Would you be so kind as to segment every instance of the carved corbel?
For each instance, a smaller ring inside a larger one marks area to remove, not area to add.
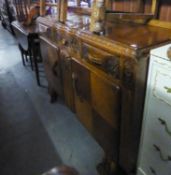
[[[90,30],[91,32],[98,33],[104,32],[104,27],[105,11],[105,1],[103,0],[94,0],[92,6],[92,12],[91,17]]]
[[[45,16],[46,10],[45,12],[46,3],[45,5],[45,0],[40,0],[40,16]]]

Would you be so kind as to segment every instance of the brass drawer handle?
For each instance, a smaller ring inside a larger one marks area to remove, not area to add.
[[[165,129],[165,130],[167,133],[167,134],[171,136],[171,131],[170,131],[168,126],[165,120],[164,120],[160,118],[158,118],[158,119],[162,126],[163,125]]]
[[[103,63],[104,62],[100,59],[93,56],[89,54],[88,55],[89,62],[90,60],[93,64],[94,63],[98,65],[102,65]]]
[[[64,61],[65,65],[64,63],[65,67],[65,69],[68,70],[70,70],[71,66],[71,58],[70,57],[66,57]]]
[[[77,77],[76,73],[73,72],[72,74],[72,78],[73,88],[77,95],[79,96],[78,93],[79,95],[78,90],[78,86],[77,88],[78,80],[78,75]]]
[[[73,88],[76,94],[80,99],[83,103],[83,97],[80,91],[79,92],[78,83],[78,78],[77,74],[73,72],[72,74],[72,78]]]
[[[155,145],[153,145],[156,151],[159,152],[160,158],[162,161],[166,162],[170,161],[169,162],[171,161],[171,156],[170,155],[165,158],[161,151],[161,150],[158,146],[154,144]]]
[[[59,65],[58,61],[55,61],[55,62],[52,67],[52,71],[55,76],[58,77],[59,77]]]

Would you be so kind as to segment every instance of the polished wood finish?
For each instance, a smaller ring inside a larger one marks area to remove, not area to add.
[[[71,64],[72,66],[72,60],[70,56],[66,50],[64,49],[62,49],[61,52],[61,56],[62,72],[63,81],[64,93],[64,99],[67,106],[68,106],[74,113],[75,109],[74,92],[72,78],[72,69]]]
[[[103,0],[95,0],[94,2],[93,0],[92,9],[91,21],[90,26],[90,31],[93,32],[99,33],[104,31],[104,27],[105,11],[105,1]]]
[[[151,14],[151,13],[155,15],[155,18],[160,19],[158,20],[166,21],[170,22],[171,20],[171,1],[169,0],[149,0],[141,1],[142,4],[143,2],[143,5],[141,5],[140,6],[140,1],[136,0],[137,1],[133,0],[114,0],[112,4],[112,10],[116,11],[125,12],[135,12],[133,13],[141,12],[147,14]]]
[[[46,12],[45,8],[46,8],[45,0],[40,0],[40,16],[44,16]]]
[[[148,21],[150,22],[147,24],[152,26],[165,28],[170,30],[171,28],[171,23],[170,22],[155,20],[150,20],[152,21]]]
[[[65,23],[67,16],[67,12],[66,14],[67,10],[67,5],[68,1],[66,0],[61,0],[60,13],[60,22]]]
[[[59,50],[57,46],[46,38],[42,36],[41,38],[40,36],[41,46],[41,51],[44,64],[45,68],[46,75],[48,82],[48,87],[49,93],[51,97],[51,102],[53,102],[57,99],[58,95],[63,96],[63,90],[62,81],[61,74],[62,76],[61,67],[61,62],[59,54]]]
[[[124,22],[136,23],[145,24],[153,18],[155,16],[152,14],[148,14],[138,13],[134,13],[134,15],[133,15],[130,13],[116,13],[108,12],[106,15],[107,21],[116,22],[119,20],[126,21]]]
[[[159,7],[159,0],[153,0],[152,3],[151,11],[153,15],[154,14],[155,17],[159,16],[158,15],[159,9],[158,11]]]
[[[132,173],[135,169],[136,165],[141,125],[143,109],[146,80],[146,76],[148,65],[148,58],[150,49],[166,43],[170,41],[171,33],[171,29],[148,25],[151,23],[141,24],[126,22],[122,20],[118,20],[114,22],[109,21],[105,21],[104,26],[104,31],[103,35],[99,35],[95,34],[90,31],[89,16],[72,13],[68,13],[66,22],[64,24],[45,18],[40,17],[37,21],[38,25],[44,25],[54,29],[46,36],[55,43],[60,51],[60,58],[62,61],[62,78],[64,89],[64,99],[70,108],[74,109],[78,118],[94,137],[102,147],[106,154],[106,159],[109,164],[109,168],[106,174],[110,174],[112,171],[113,164],[121,166],[128,174]]]

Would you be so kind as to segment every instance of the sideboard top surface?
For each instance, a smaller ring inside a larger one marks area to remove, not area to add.
[[[93,34],[89,29],[90,19],[91,21],[90,16],[86,15],[77,14],[72,12],[68,12],[67,20],[65,24],[62,24],[56,21],[52,20],[50,20],[50,17],[41,17],[38,19],[38,23],[42,23],[42,22],[47,25],[55,26],[59,29],[59,25],[63,30],[73,31],[76,36],[81,38],[84,41],[96,46],[104,47],[113,49],[117,47],[118,48],[118,52],[122,52],[125,48],[127,51],[132,56],[137,56],[138,51],[141,50],[148,50],[163,43],[165,43],[169,41],[171,37],[171,32],[169,29],[165,29],[160,27],[156,27],[142,24],[129,23],[123,22],[114,22],[116,23],[106,22],[104,24],[104,34],[102,35]]]

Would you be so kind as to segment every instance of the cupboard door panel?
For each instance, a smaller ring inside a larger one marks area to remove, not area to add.
[[[107,157],[112,160],[117,161],[118,157],[118,153],[119,139],[119,133],[117,129],[115,129],[107,122],[95,111],[93,109],[93,127],[92,134],[99,144],[101,145],[105,152]]]
[[[87,128],[89,132],[92,133],[93,129],[93,124],[92,109],[90,104],[85,100],[79,99],[81,98],[76,95],[75,96],[75,105],[77,116],[80,121],[86,128],[86,130]]]
[[[80,64],[74,61],[73,60],[72,67],[72,76],[74,92],[75,100],[75,105],[76,111],[78,118],[83,124],[91,133],[92,130],[92,113],[90,99],[91,99],[90,94],[90,74],[89,70],[84,67]]]
[[[72,60],[71,59],[68,55],[66,51],[62,50],[61,52],[61,56],[62,70],[63,85],[64,89],[64,97],[66,105],[73,111],[75,111],[74,102],[74,96],[72,84],[72,75],[71,77],[72,73],[71,64]]]
[[[89,102],[90,102],[90,74],[89,70],[85,68],[85,67],[78,63],[74,61],[73,62],[72,67],[73,71],[72,75],[74,88],[75,90],[76,95],[85,100]]]
[[[63,88],[62,84],[61,69],[60,60],[59,51],[57,47],[57,46],[52,43],[47,39],[43,37],[40,38],[41,54],[43,58],[43,62],[45,67],[45,71],[48,82],[48,83],[50,90],[51,91],[56,92],[58,96],[59,95],[63,96]]]
[[[111,83],[106,80],[103,79],[97,75],[93,73],[91,75],[91,87],[92,105],[93,107],[98,113],[108,124],[117,129],[119,124],[118,122],[119,122],[118,120],[120,116],[120,88],[116,83],[116,85]]]

